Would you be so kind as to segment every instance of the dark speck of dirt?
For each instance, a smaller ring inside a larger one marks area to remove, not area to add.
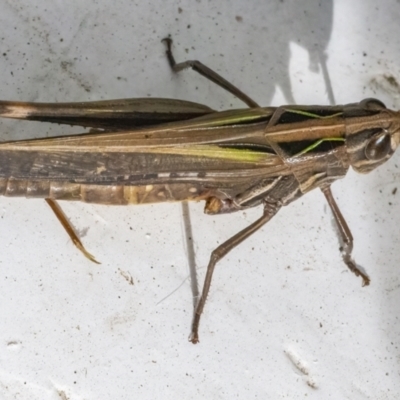
[[[393,87],[395,88],[399,88],[400,86],[398,82],[395,77],[386,75],[384,77],[387,82]]]

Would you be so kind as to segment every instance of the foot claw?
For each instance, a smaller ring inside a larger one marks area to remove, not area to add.
[[[170,48],[172,43],[172,39],[169,37],[165,37],[167,38],[164,38],[160,41],[163,43],[165,43],[168,48]]]
[[[192,332],[189,337],[189,341],[194,344],[197,344],[199,341],[198,333]]]
[[[363,280],[362,285],[362,287],[367,286],[370,284],[370,278],[366,275],[363,274],[361,275]]]

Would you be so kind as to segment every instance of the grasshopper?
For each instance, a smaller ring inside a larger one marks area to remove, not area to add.
[[[205,200],[205,213],[213,215],[235,212],[258,206],[264,210],[261,217],[212,251],[202,291],[195,308],[189,341],[197,344],[200,319],[206,302],[216,264],[230,251],[272,219],[280,209],[317,187],[323,192],[337,225],[344,264],[357,276],[361,276],[363,286],[370,284],[369,276],[352,260],[353,236],[331,192],[331,184],[346,175],[350,167],[361,173],[369,172],[385,162],[393,155],[400,141],[400,112],[388,110],[380,100],[367,99],[357,103],[340,106],[308,106],[290,105],[278,107],[262,107],[215,72],[198,61],[175,62],[171,49],[172,39],[166,38],[168,62],[174,71],[191,68],[242,100],[249,108],[217,112],[204,105],[187,101],[157,98],[116,100],[80,103],[27,103],[8,101],[0,101],[0,117],[42,121],[96,128],[96,132],[44,139],[37,139],[5,142],[0,144],[0,194],[6,196],[24,196],[28,198],[44,198],[50,206],[76,246],[92,261],[98,262],[84,247],[57,202],[63,200],[115,205],[141,204],[172,201]]]

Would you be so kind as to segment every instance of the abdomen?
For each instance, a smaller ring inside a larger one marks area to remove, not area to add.
[[[90,203],[110,205],[119,205],[140,204],[177,201],[190,200],[203,200],[211,195],[210,191],[199,185],[195,185],[191,183],[156,184],[139,186],[123,185],[104,185],[84,184],[65,182],[61,182],[46,180],[26,180],[11,178],[8,179],[0,178],[0,195],[8,197],[48,198],[55,200],[80,201]]]

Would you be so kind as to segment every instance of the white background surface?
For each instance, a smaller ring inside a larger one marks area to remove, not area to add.
[[[44,201],[0,198],[0,224],[0,399],[9,399],[221,399],[395,399],[400,397],[400,362],[399,193],[391,194],[399,184],[399,153],[388,163],[365,177],[352,172],[332,188],[355,237],[355,257],[373,279],[370,287],[364,289],[342,262],[331,216],[321,193],[315,191],[280,212],[272,222],[230,254],[218,265],[200,328],[200,343],[194,346],[187,341],[192,313],[192,302],[181,205],[177,204],[122,208],[69,203],[61,204],[89,249],[103,264],[93,265],[76,250]],[[294,101],[299,104],[330,104],[318,59],[327,54],[327,67],[337,104],[353,102],[372,96],[381,98],[389,107],[400,108],[399,87],[388,84],[385,76],[400,79],[399,1],[346,0],[330,1],[152,1],[152,5],[129,1],[1,1],[0,6],[0,98],[11,100],[42,101],[76,101],[149,96],[189,99],[220,109],[243,106],[239,101],[191,71],[175,76],[169,69],[160,40],[171,33],[177,60],[198,59],[237,85],[262,105],[277,105]],[[203,215],[203,203],[190,206],[198,273],[201,282],[211,249],[260,216],[261,209],[215,218]],[[67,126],[50,129],[47,124],[1,121],[0,128],[3,141],[73,131]],[[132,276],[133,285],[124,277]]]

